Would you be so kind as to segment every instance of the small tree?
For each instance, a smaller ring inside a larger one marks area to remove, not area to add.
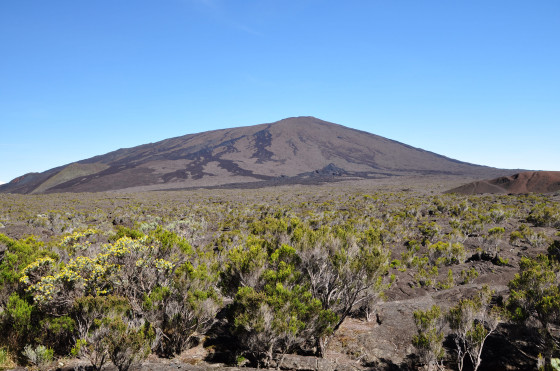
[[[487,247],[488,254],[494,257],[497,257],[499,252],[499,245],[504,234],[506,230],[502,227],[496,227],[488,230],[488,234],[484,238],[484,243]]]
[[[451,308],[446,317],[446,319],[452,332],[456,346],[458,368],[461,371],[463,368],[465,355],[468,355],[473,365],[474,371],[477,370],[481,362],[481,356],[485,341],[495,330],[499,322],[499,316],[496,311],[490,307],[490,300],[493,292],[485,285],[474,299],[462,299],[457,306]]]
[[[282,357],[286,352],[316,343],[319,339],[332,333],[332,328],[339,318],[331,311],[323,309],[320,301],[312,296],[307,283],[294,265],[300,260],[294,248],[284,245],[268,254],[263,244],[256,244],[254,240],[243,249],[230,251],[230,262],[224,275],[223,288],[227,290],[232,287],[232,282],[241,282],[252,283],[253,286],[239,286],[230,312],[233,334],[237,339],[241,354],[249,358],[260,366],[268,367],[273,359],[278,355]],[[261,256],[264,261],[263,267],[253,267],[245,264],[250,256]]]
[[[128,371],[132,364],[139,363],[147,357],[150,352],[150,348],[145,338],[143,331],[132,326],[131,323],[126,323],[120,318],[115,318],[108,322],[109,334],[107,341],[109,358],[119,371]]]
[[[109,325],[114,318],[125,315],[130,308],[126,299],[121,297],[107,296],[108,297],[96,296],[98,297],[87,296],[77,300],[73,309],[77,325],[77,339],[71,354],[77,357],[87,359],[96,371],[101,370],[110,358],[110,342],[112,334],[112,330]]]
[[[552,334],[550,326],[560,324],[560,294],[558,272],[560,272],[560,266],[555,259],[544,255],[539,255],[536,259],[522,258],[520,262],[520,271],[509,284],[510,293],[510,297],[507,304],[507,308],[513,320],[518,322],[525,323],[534,318],[540,327],[540,332],[542,336],[543,344],[549,353],[560,345],[558,339]]]
[[[356,309],[365,305],[370,312],[375,301],[390,284],[389,279],[386,274],[389,266],[390,252],[382,247],[375,241],[368,241],[368,230],[361,241],[355,241],[351,236],[344,240],[330,233],[325,233],[319,236],[315,236],[310,244],[302,246],[300,254],[301,258],[300,269],[307,277],[313,297],[321,301],[323,309],[332,311],[338,316],[338,320],[333,328],[333,332],[337,330],[346,318]],[[319,339],[318,350],[320,355],[324,355],[330,336]]]
[[[145,295],[142,307],[143,314],[153,327],[155,332],[155,336],[152,348],[162,355],[167,356],[182,353],[190,344],[194,334],[204,332],[210,327],[221,304],[214,286],[216,278],[207,263],[198,261],[194,266],[191,262],[186,262],[176,270],[173,284],[169,287],[157,287],[151,292]]]
[[[109,360],[107,339],[108,340],[109,329],[105,326],[101,326],[95,329],[94,329],[88,333],[87,338],[78,339],[71,353],[74,357],[85,358],[90,362],[95,371],[100,371]]]
[[[32,339],[35,333],[32,323],[32,318],[33,314],[36,309],[25,300],[19,297],[18,293],[12,293],[8,300],[8,301],[4,310],[0,312],[0,332],[2,333],[3,341],[6,344],[12,349],[16,350],[20,350],[22,346]]]
[[[417,329],[417,334],[413,338],[413,344],[416,348],[421,362],[427,366],[428,370],[443,369],[442,361],[445,355],[445,351],[442,344],[444,336],[442,329],[444,323],[442,313],[439,306],[435,305],[430,309],[423,311],[419,310],[414,312],[414,319]]]

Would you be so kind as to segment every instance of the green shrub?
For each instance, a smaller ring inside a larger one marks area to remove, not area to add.
[[[509,264],[509,259],[505,258],[503,258],[500,256],[496,256],[494,260],[493,258],[493,263],[499,266],[505,266]]]
[[[284,244],[269,254],[262,249],[265,245],[257,240],[249,239],[250,244],[245,249],[231,250],[227,273],[223,278],[239,282],[249,283],[252,285],[239,285],[229,316],[241,355],[246,357],[256,364],[267,367],[276,354],[285,354],[289,349],[317,344],[321,338],[331,334],[338,318],[333,311],[323,308],[321,301],[313,297],[296,266],[300,260],[294,248]],[[254,265],[251,257],[260,259],[264,264],[260,267]],[[224,282],[224,289],[231,287],[231,283]]]
[[[441,227],[435,222],[430,222],[419,225],[418,228],[422,236],[422,244],[425,245],[430,242],[431,242],[438,236],[440,231],[441,231]]]
[[[490,305],[491,299],[494,292],[485,285],[473,299],[461,299],[459,303],[454,307],[450,309],[446,316],[446,320],[452,332],[456,348],[457,364],[460,371],[463,369],[464,359],[468,355],[474,370],[475,371],[480,367],[482,351],[486,340],[496,329],[500,321],[500,316],[498,311]]]
[[[415,265],[415,262],[416,254],[420,249],[421,243],[415,240],[410,240],[405,243],[405,244],[407,248],[407,251],[401,254],[401,258],[404,264],[409,268]]]
[[[437,287],[440,289],[449,289],[455,286],[455,284],[452,270],[450,269],[449,268],[445,281],[439,282],[438,281]]]
[[[109,335],[107,341],[109,357],[114,365],[121,371],[127,371],[134,364],[140,363],[149,355],[150,349],[149,345],[142,330],[135,329],[124,323],[121,318],[113,318],[107,325],[109,329]]]
[[[0,315],[0,329],[3,336],[0,339],[3,344],[8,346],[11,350],[19,353],[24,345],[31,341],[37,333],[36,323],[34,320],[35,308],[25,300],[19,297],[18,293],[12,293],[7,303],[4,311]]]
[[[516,246],[520,246],[520,242],[526,243],[535,248],[541,248],[545,246],[549,241],[548,237],[541,231],[536,232],[533,229],[526,225],[522,224],[517,230],[512,232],[510,236],[510,243]]]
[[[39,323],[37,339],[40,343],[52,346],[56,354],[68,354],[74,344],[74,338],[76,326],[75,320],[69,316],[65,315],[60,317],[48,317],[41,319]]]
[[[13,369],[16,365],[7,348],[1,347],[0,348],[0,370]]]
[[[479,276],[479,274],[477,270],[473,267],[470,268],[472,269],[466,270],[462,270],[461,273],[461,277],[462,281],[461,284],[467,284],[471,282]]]
[[[183,351],[188,345],[192,334],[210,324],[220,304],[216,289],[218,277],[215,264],[211,253],[200,252],[196,254],[188,243],[173,233],[158,228],[148,236],[144,235],[135,239],[126,236],[101,247],[101,252],[94,256],[75,256],[66,263],[58,263],[49,257],[39,259],[29,264],[23,271],[20,281],[30,295],[41,314],[47,318],[41,321],[44,331],[40,338],[57,343],[57,349],[61,350],[71,346],[70,340],[77,331],[93,365],[102,364],[107,356],[102,356],[102,349],[87,339],[88,332],[94,331],[98,344],[103,344],[103,329],[94,329],[91,321],[99,321],[102,312],[110,310],[108,306],[117,304],[113,298],[117,296],[129,306],[129,311],[134,312],[132,317],[144,319],[151,329],[160,335],[154,343],[154,351],[168,356]],[[131,230],[119,229],[124,233],[131,234]],[[76,330],[72,321],[76,321]]]
[[[502,222],[509,217],[510,217],[509,213],[499,208],[492,208],[490,211],[489,216],[494,223],[500,223]]]
[[[459,243],[454,243],[438,241],[437,243],[432,244],[428,244],[428,252],[431,263],[437,266],[447,265],[460,264],[464,262],[466,257],[466,252],[463,244]]]
[[[414,279],[419,286],[424,287],[434,287],[437,283],[437,278],[439,275],[439,271],[437,266],[431,266],[427,265],[429,266],[419,268],[417,272],[414,275]]]
[[[511,245],[519,247],[521,242],[523,241],[524,237],[523,233],[520,232],[522,231],[514,231],[510,233],[510,238],[509,240]]]
[[[23,354],[27,359],[29,363],[38,367],[41,369],[44,369],[48,363],[52,362],[53,358],[54,358],[54,354],[53,350],[42,345],[38,345],[38,346],[34,348],[28,344],[24,349]]]
[[[556,240],[551,243],[547,250],[549,256],[553,257],[558,261],[560,261],[560,240]]]
[[[5,302],[11,294],[15,292],[19,281],[21,277],[23,268],[41,256],[45,256],[50,253],[42,249],[43,245],[34,238],[30,237],[23,240],[14,240],[0,233],[0,243],[4,244],[7,248],[0,262],[0,303]],[[51,253],[52,258],[57,256]]]
[[[130,306],[126,298],[111,296],[104,297],[100,296],[95,297],[90,296],[77,299],[75,303],[74,310],[76,321],[78,325],[77,340],[71,352],[73,356],[86,359],[90,362],[95,371],[100,371],[110,358],[111,336],[119,336],[113,330],[110,325],[115,321],[130,314]]]
[[[417,329],[417,333],[413,338],[412,342],[417,351],[421,362],[430,369],[434,367],[441,367],[445,352],[442,342],[443,342],[444,334],[442,330],[443,326],[443,318],[441,310],[439,306],[434,305],[429,309],[425,311],[418,310],[414,312],[414,319]]]
[[[520,323],[525,323],[534,319],[540,325],[541,333],[545,344],[549,345],[549,350],[554,347],[556,342],[554,333],[550,332],[550,325],[560,325],[560,294],[558,274],[560,270],[559,264],[556,260],[544,255],[539,255],[534,259],[530,259],[525,257],[521,258],[519,272],[515,276],[513,280],[509,282],[510,296],[507,303],[507,308],[512,319]]]
[[[7,363],[9,359],[9,355],[8,352],[6,348],[0,348],[0,367],[2,367]]]
[[[560,227],[560,206],[555,203],[546,203],[544,204],[539,204],[532,208],[527,219],[527,221],[532,223],[537,226],[550,227]]]
[[[117,228],[115,235],[110,237],[109,240],[113,242],[118,240],[124,237],[128,237],[132,239],[138,239],[142,238],[145,234],[137,230],[136,230],[119,225],[119,226],[115,227]]]

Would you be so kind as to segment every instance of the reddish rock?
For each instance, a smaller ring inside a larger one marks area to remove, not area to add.
[[[505,176],[489,180],[484,180],[471,183],[449,190],[447,193],[470,194],[495,193],[512,194],[537,193],[546,193],[555,192],[560,190],[560,171],[529,171],[519,173],[509,176]]]

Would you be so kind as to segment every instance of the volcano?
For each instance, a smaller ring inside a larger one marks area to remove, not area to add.
[[[342,179],[390,177],[408,175],[432,176],[437,175],[457,175],[477,177],[481,179],[505,174],[503,170],[462,162],[376,135],[311,117],[294,117],[271,123],[191,134],[115,151],[51,169],[41,173],[29,173],[0,186],[0,192],[31,194],[66,192],[143,191],[250,185],[254,187],[283,184],[337,181]]]

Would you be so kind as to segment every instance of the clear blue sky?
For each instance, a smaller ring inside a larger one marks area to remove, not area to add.
[[[506,0],[433,1],[367,0],[358,1],[274,0],[83,0],[0,0],[0,182],[28,172],[44,170],[121,148],[206,130],[271,122],[290,116],[308,115],[370,132],[460,160],[497,167],[560,170],[560,0],[519,1]]]

